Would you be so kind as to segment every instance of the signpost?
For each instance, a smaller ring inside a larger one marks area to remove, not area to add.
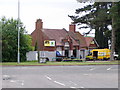
[[[19,0],[18,1],[18,55],[17,62],[20,63],[20,4]]]

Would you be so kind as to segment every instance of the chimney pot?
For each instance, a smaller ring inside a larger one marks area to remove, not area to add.
[[[74,32],[76,32],[76,25],[74,24],[70,24],[69,27],[69,31]]]
[[[36,22],[36,29],[42,29],[43,28],[43,24],[42,19],[37,19]]]

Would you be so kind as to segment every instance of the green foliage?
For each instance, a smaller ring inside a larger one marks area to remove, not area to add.
[[[108,43],[107,43],[109,38],[106,32],[109,30],[107,26],[110,25],[111,25],[112,21],[111,23],[111,18],[109,17],[111,5],[111,3],[99,2],[97,2],[91,5],[88,5],[82,8],[77,9],[76,12],[77,16],[68,16],[75,22],[73,23],[77,23],[79,25],[85,24],[87,26],[82,27],[84,26],[80,27],[80,29],[83,28],[90,28],[90,31],[86,33],[86,35],[90,33],[91,30],[92,32],[92,29],[95,29],[95,38],[98,43],[101,49],[102,48],[108,48]],[[88,12],[84,15],[81,15],[81,13],[85,13],[83,12]]]
[[[118,2],[114,2],[114,7],[112,3],[113,2],[95,2],[94,4],[85,6],[85,7],[77,9],[76,12],[77,15],[75,16],[69,16],[74,22],[72,23],[75,23],[79,25],[84,24],[86,24],[86,26],[82,27],[79,28],[90,28],[90,31],[87,33],[85,34],[89,34],[92,29],[95,29],[95,38],[97,41],[101,49],[102,48],[107,48],[108,46],[108,40],[111,40],[111,31],[113,30],[109,30],[108,26],[111,25],[113,27],[114,27],[116,35],[115,51],[118,52],[119,56],[119,60],[120,58],[120,46],[119,48],[120,42],[120,1]],[[80,15],[85,12],[86,12],[88,13],[84,15]],[[114,22],[113,24],[112,19],[114,16]]]
[[[116,3],[116,6],[114,7],[115,8],[111,10],[113,10],[116,12],[115,16],[116,20],[115,24],[116,30],[116,40],[115,49],[117,53],[118,51],[119,58],[120,60],[120,45],[119,47],[120,43],[120,2]],[[116,10],[114,10],[114,9],[115,9]]]
[[[2,24],[2,61],[5,62],[17,62],[17,58],[18,44],[18,29],[17,24],[18,26],[18,20],[14,20],[13,18],[10,19],[6,19],[4,16],[1,20]],[[26,52],[27,52],[31,50],[32,50],[31,41],[31,37],[28,35],[24,34],[25,30],[25,26],[24,28],[22,22],[20,22],[20,53],[21,61],[25,61],[26,59]]]

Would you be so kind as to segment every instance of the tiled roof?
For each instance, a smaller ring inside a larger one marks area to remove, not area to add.
[[[94,37],[84,37],[86,42],[87,47],[89,47],[91,42],[93,41]]]
[[[74,32],[68,31],[68,34],[72,37],[73,41],[72,39],[73,42],[73,45],[79,45],[79,43],[77,42],[79,39]]]
[[[79,38],[80,42],[80,47],[87,47],[86,41],[83,35],[82,35],[78,32],[76,32],[76,36]]]
[[[56,41],[56,45],[62,45],[61,40],[62,38],[66,36],[67,32],[65,30],[61,29],[43,29],[43,33],[44,31],[45,35],[49,37],[49,39],[54,39]]]
[[[71,41],[72,39],[73,46],[79,46],[79,40],[80,42],[80,47],[83,48],[89,47],[92,40],[93,42],[94,38],[95,37],[85,37],[81,34],[78,32],[74,32],[76,33],[69,31],[68,31],[64,29],[42,29],[43,35],[44,36],[44,40],[47,39],[45,40],[49,39],[54,40],[56,41],[56,45],[59,46],[65,46],[62,44],[65,44],[61,41],[64,39],[66,39],[66,37],[70,37]],[[35,30],[34,30],[31,35],[35,33]]]
[[[63,45],[62,40],[63,38],[64,40],[66,36],[69,35],[68,31],[67,31],[64,29],[43,29],[44,34],[48,37],[50,38],[48,39],[54,39],[56,41],[56,45],[60,46]],[[80,45],[74,40],[75,36],[74,34],[74,38],[70,36],[73,42],[73,45]]]

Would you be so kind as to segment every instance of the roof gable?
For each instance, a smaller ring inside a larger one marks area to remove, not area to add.
[[[80,47],[87,47],[86,41],[83,35],[82,35],[78,32],[76,32],[76,35],[80,41]]]
[[[99,46],[94,38],[95,37],[85,37],[86,43],[89,48],[91,44],[92,46],[94,43],[94,47],[96,44],[96,47],[100,47]]]
[[[63,45],[63,42],[62,41],[63,39],[69,39],[72,40],[73,43],[73,45],[80,45],[74,40],[77,39],[74,34],[74,38],[73,38],[73,36],[72,37],[70,33],[68,33],[68,31],[66,31],[65,29],[43,29],[43,31],[46,36],[49,37],[49,39],[55,39],[56,42],[56,45]],[[74,39],[75,38],[75,39]]]

